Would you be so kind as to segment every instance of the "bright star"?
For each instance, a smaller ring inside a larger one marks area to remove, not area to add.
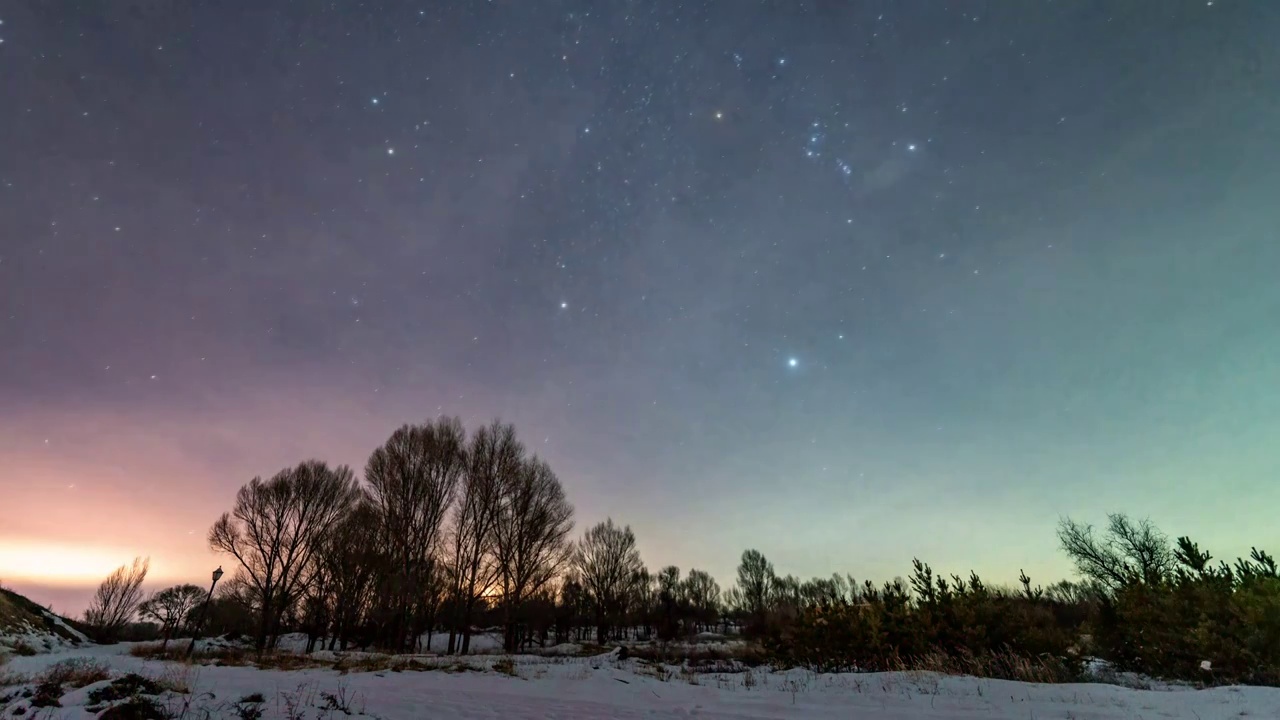
[[[389,155],[393,155],[396,153],[395,152],[394,148],[388,146],[387,150],[387,154]]]
[[[790,358],[788,361],[788,366],[793,368],[798,366],[798,360],[795,358]]]
[[[371,99],[371,104],[375,105],[379,104],[379,98],[375,97]]]
[[[721,111],[716,111],[714,114],[715,119],[718,120],[722,120],[723,118],[723,112]]]
[[[560,308],[563,309],[567,309],[569,303],[565,302],[561,302],[560,304]]]
[[[917,148],[918,147],[914,144],[909,144],[907,149],[914,152]]]

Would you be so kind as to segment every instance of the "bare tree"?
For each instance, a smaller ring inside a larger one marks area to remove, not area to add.
[[[85,613],[85,622],[106,638],[110,638],[133,619],[143,599],[141,587],[149,569],[149,558],[136,557],[131,566],[122,565],[110,574],[99,586]]]
[[[680,571],[677,566],[672,565],[661,568],[656,578],[657,584],[657,601],[661,615],[658,624],[658,634],[661,639],[666,640],[672,639],[677,635],[682,612],[684,586],[680,577]]]
[[[611,626],[620,621],[639,578],[645,569],[636,544],[636,538],[629,526],[618,528],[610,518],[587,530],[577,547],[573,560],[573,568],[592,604],[597,630],[597,642],[605,643]]]
[[[475,609],[492,587],[496,577],[496,568],[492,556],[494,528],[499,513],[502,479],[518,472],[524,451],[516,439],[514,427],[495,421],[473,433],[467,448],[467,464],[454,507],[449,544],[449,569],[451,597],[455,614],[448,645],[448,652],[468,652],[470,642],[471,624]],[[459,631],[462,635],[460,648],[456,643]]]
[[[497,566],[505,629],[504,645],[509,653],[518,650],[517,616],[527,599],[539,594],[559,571],[568,558],[568,536],[573,527],[573,508],[566,498],[562,485],[547,463],[535,457],[523,461],[510,473],[499,476],[498,506],[493,535],[493,551]]]
[[[689,604],[692,616],[695,622],[705,627],[712,627],[718,619],[721,589],[709,573],[696,569],[691,569],[688,574],[683,584],[683,593]]]
[[[371,541],[371,528],[378,527],[378,513],[363,493],[350,512],[339,520],[325,540],[325,549],[320,558],[322,568],[329,579],[328,588],[330,595],[332,630],[328,649],[333,650],[340,643],[344,651],[365,616],[371,603],[376,574],[382,567],[382,552],[375,539]]]
[[[442,417],[435,422],[400,427],[369,459],[365,473],[371,501],[379,516],[379,528],[387,562],[380,594],[384,604],[384,643],[394,650],[409,650],[415,639],[425,629],[426,615],[424,604],[435,575],[440,572],[436,559],[443,524],[456,487],[466,468],[465,431],[457,418]]]
[[[629,634],[641,629],[643,639],[651,639],[653,635],[653,623],[657,608],[657,596],[655,578],[648,568],[642,565],[629,579],[617,617],[612,624],[619,639],[625,639]]]
[[[256,647],[260,651],[266,647],[268,637],[274,638],[282,614],[298,600],[314,569],[317,552],[321,549],[326,531],[342,516],[350,511],[358,493],[352,471],[344,465],[332,469],[323,462],[312,460],[282,471],[266,482],[256,477],[239,490],[233,511],[223,514],[210,530],[209,542],[212,549],[232,555],[241,563],[237,575],[253,592],[258,602],[259,620]]]
[[[764,621],[777,581],[773,566],[759,550],[749,549],[743,553],[737,572],[737,585],[743,608],[750,617],[751,622],[758,625]]]
[[[140,605],[138,610],[140,615],[154,620],[161,625],[163,637],[162,647],[166,647],[167,643],[176,632],[187,625],[191,611],[200,605],[205,598],[205,589],[192,584],[180,584],[158,591]]]
[[[1059,523],[1058,536],[1063,549],[1076,565],[1078,571],[1085,579],[1099,584],[1111,591],[1136,583],[1159,583],[1169,577],[1175,565],[1174,555],[1166,537],[1147,520],[1133,521],[1123,514],[1109,514],[1107,531],[1101,536],[1095,534],[1093,526],[1076,522],[1067,517]]]

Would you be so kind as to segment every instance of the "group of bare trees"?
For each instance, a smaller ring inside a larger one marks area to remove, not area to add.
[[[573,510],[556,475],[544,461],[526,452],[512,426],[495,422],[468,435],[458,418],[447,418],[400,428],[369,457],[362,484],[347,467],[331,468],[320,461],[308,461],[264,481],[257,477],[239,491],[234,508],[215,523],[208,536],[212,549],[233,556],[240,565],[227,591],[255,610],[257,647],[266,647],[287,623],[305,630],[313,641],[326,637],[330,643],[373,645],[395,651],[411,651],[440,628],[449,631],[449,651],[467,652],[478,611],[496,608],[501,612],[508,649],[517,648],[525,605],[543,593],[570,559]]]
[[[220,517],[209,532],[210,547],[235,559],[239,566],[212,608],[211,631],[219,631],[227,602],[253,611],[256,646],[266,648],[286,629],[307,632],[310,646],[327,641],[329,647],[368,646],[399,652],[418,650],[437,633],[448,634],[447,652],[469,652],[474,627],[501,625],[506,649],[513,652],[531,641],[546,643],[553,628],[558,640],[592,627],[600,643],[640,626],[667,636],[710,628],[721,618],[721,589],[707,573],[693,569],[685,579],[671,566],[655,578],[644,566],[632,530],[609,519],[588,529],[576,542],[571,537],[575,513],[558,478],[546,462],[526,451],[513,426],[495,421],[469,434],[457,418],[446,418],[400,428],[368,458],[362,482],[348,469],[310,460],[267,479],[255,478],[238,491],[234,508]]]
[[[256,642],[259,649],[278,632],[280,621],[286,609],[302,598],[305,591],[322,582],[320,555],[323,551],[326,534],[361,501],[361,490],[350,469],[344,466],[330,468],[325,463],[313,460],[281,471],[267,481],[256,477],[239,490],[233,510],[223,514],[210,530],[209,543],[213,549],[231,555],[240,564],[231,584],[258,613]]]

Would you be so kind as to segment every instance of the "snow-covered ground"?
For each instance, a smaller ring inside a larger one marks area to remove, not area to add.
[[[479,656],[464,658],[423,658],[435,671],[338,672],[332,669],[281,671],[249,667],[191,666],[141,659],[128,655],[128,645],[97,646],[30,657],[11,657],[0,673],[0,718],[82,719],[94,716],[85,705],[106,706],[88,698],[111,683],[103,680],[60,696],[61,707],[31,708],[31,698],[21,696],[34,685],[13,683],[36,678],[54,664],[76,657],[103,664],[113,676],[135,673],[187,688],[186,694],[166,693],[157,700],[172,717],[280,720],[313,720],[453,718],[554,718],[604,720],[616,718],[855,718],[871,720],[1049,719],[1116,720],[1123,718],[1184,718],[1199,720],[1280,718],[1280,689],[1230,687],[1205,690],[1136,690],[1103,684],[1045,685],[912,673],[818,675],[802,671],[770,672],[758,669],[747,672],[696,675],[608,655],[588,658]]]

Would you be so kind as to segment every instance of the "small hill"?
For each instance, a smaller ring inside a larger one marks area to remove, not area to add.
[[[61,648],[77,646],[91,642],[83,631],[77,627],[78,623],[59,616],[27,598],[6,588],[0,587],[0,654],[30,654],[53,651]]]

